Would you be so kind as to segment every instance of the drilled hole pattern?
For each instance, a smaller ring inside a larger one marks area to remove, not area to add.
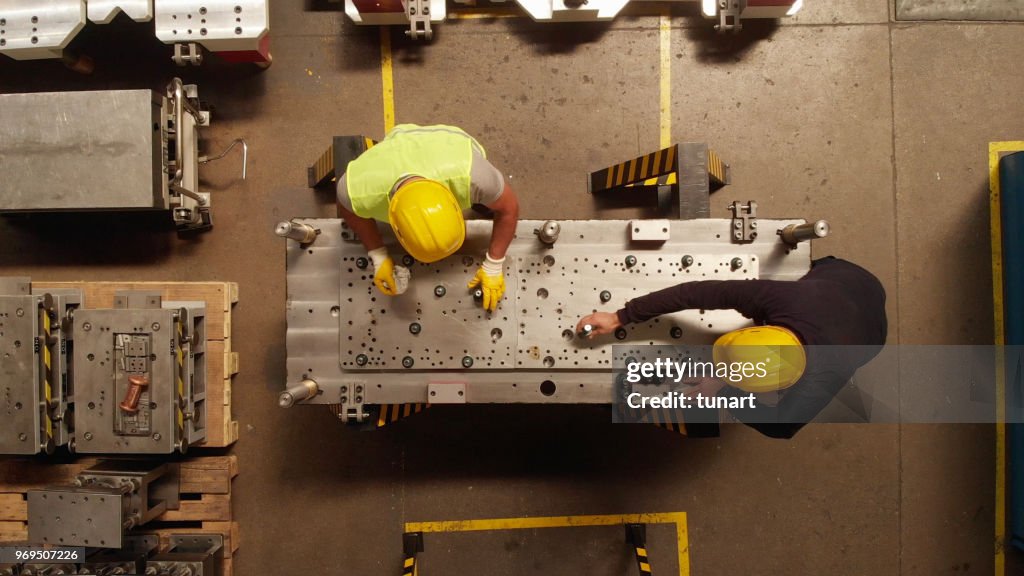
[[[650,344],[711,343],[719,334],[750,323],[736,312],[690,310],[660,317],[642,325],[630,325],[622,342],[609,335],[591,340],[575,335],[576,321],[595,310],[615,311],[631,299],[681,282],[701,280],[747,279],[758,277],[758,259],[748,254],[709,255],[657,252],[634,254],[635,262],[627,266],[624,254],[597,255],[593,252],[561,251],[556,255],[534,255],[508,258],[505,268],[506,292],[496,313],[487,313],[465,284],[476,271],[477,260],[461,254],[431,265],[412,263],[413,278],[407,293],[395,299],[380,295],[372,284],[372,271],[356,267],[356,256],[342,256],[340,305],[331,318],[328,310],[310,312],[341,323],[340,356],[343,370],[462,371],[464,356],[474,359],[470,370],[530,369],[563,371],[612,368],[612,344]],[[413,368],[404,368],[401,361],[406,357],[413,359]],[[672,328],[682,328],[681,338],[672,337]],[[610,292],[610,301],[602,303],[601,292]],[[685,254],[693,257],[688,266],[683,264]],[[742,266],[734,266],[733,258],[742,258]],[[409,329],[413,323],[420,325],[415,333]],[[391,254],[399,262],[403,254]],[[365,355],[364,363],[355,360]]]

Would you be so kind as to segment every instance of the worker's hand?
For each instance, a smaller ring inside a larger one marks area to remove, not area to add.
[[[384,295],[393,296],[403,293],[408,286],[409,272],[405,267],[396,266],[384,246],[370,251],[368,254],[373,262],[374,268],[374,284]]]
[[[589,340],[599,335],[610,334],[622,326],[616,313],[602,312],[596,312],[581,319],[576,326],[576,331],[578,335],[582,332],[585,325],[590,325],[592,329],[591,333],[587,336]]]
[[[505,288],[503,269],[504,258],[497,260],[487,254],[484,262],[468,284],[468,288],[473,289],[479,286],[483,294],[483,308],[490,311],[495,311],[504,292]]]
[[[682,382],[690,388],[683,390],[683,394],[688,397],[695,397],[698,393],[705,397],[713,397],[717,396],[718,392],[728,384],[719,379],[710,377],[698,377],[694,378],[684,378]]]

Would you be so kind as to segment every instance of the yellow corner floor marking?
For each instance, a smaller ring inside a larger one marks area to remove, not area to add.
[[[671,15],[668,7],[664,7],[659,17],[660,71],[660,100],[659,107],[660,147],[665,148],[670,147],[672,138],[671,131]]]
[[[630,524],[675,524],[676,528],[679,572],[680,576],[690,576],[687,522],[686,512],[670,512],[615,515],[596,515],[516,518],[421,522],[406,522],[404,532],[443,533],[478,531],[508,530],[594,526],[610,526]]]
[[[1024,151],[1024,141],[1008,141],[989,143],[990,211],[990,218],[995,342],[996,346],[996,443],[995,530],[995,576],[1005,576],[1005,561],[1006,519],[1005,515],[1006,501],[1006,479],[1005,370],[1002,347],[1005,343],[1004,329],[1003,275],[1001,219],[1001,194],[998,173],[998,164],[1001,153]]]
[[[393,69],[390,30],[389,26],[380,26],[381,60],[382,92],[382,98],[384,121],[384,130],[385,136],[394,126],[395,122],[394,99]]]

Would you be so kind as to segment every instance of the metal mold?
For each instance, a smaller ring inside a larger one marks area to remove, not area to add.
[[[736,312],[689,310],[623,329],[616,335],[587,340],[574,334],[577,320],[596,309],[614,310],[633,297],[689,280],[762,278],[796,280],[810,268],[809,245],[787,246],[775,235],[766,235],[740,247],[732,243],[730,219],[669,220],[670,240],[639,246],[629,240],[628,221],[561,221],[559,242],[552,247],[538,242],[532,231],[544,225],[543,221],[520,221],[505,266],[506,291],[495,313],[485,312],[465,287],[477,257],[486,251],[490,233],[490,222],[467,221],[467,240],[461,253],[434,264],[415,263],[408,292],[393,298],[378,293],[372,283],[372,274],[357,267],[357,260],[366,254],[360,244],[342,238],[339,219],[297,219],[323,231],[312,254],[294,241],[287,242],[288,319],[288,384],[315,378],[320,393],[297,403],[331,404],[343,420],[361,421],[369,415],[364,405],[428,402],[432,385],[457,384],[464,386],[466,403],[514,402],[609,403],[612,398],[612,344],[710,344],[720,333],[749,323]],[[774,230],[803,222],[799,220],[765,220]],[[381,228],[393,255],[402,252],[389,230]],[[418,335],[410,332],[412,322],[421,325]],[[602,290],[612,295],[608,302],[601,303]],[[742,267],[732,268],[734,258],[742,259]]]

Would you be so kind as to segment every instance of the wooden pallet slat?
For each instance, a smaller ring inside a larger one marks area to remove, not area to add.
[[[27,525],[25,522],[5,521],[0,521],[0,542],[6,543],[23,542],[27,541],[28,535]]]
[[[27,502],[23,494],[0,494],[0,521],[4,522],[9,521],[15,521],[17,522],[26,521],[28,517],[27,512]]]
[[[181,493],[216,494],[230,494],[231,480],[238,474],[237,457],[233,456],[201,458],[192,459],[181,464],[180,471]]]

